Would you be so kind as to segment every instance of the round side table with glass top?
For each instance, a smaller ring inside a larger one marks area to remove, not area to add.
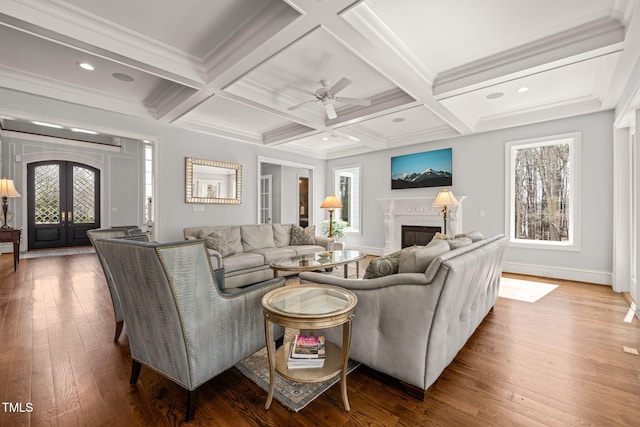
[[[269,409],[273,398],[276,373],[292,381],[307,382],[317,382],[324,381],[340,374],[341,391],[345,410],[350,410],[347,394],[346,381],[350,342],[351,321],[355,313],[357,298],[351,291],[330,285],[309,284],[282,287],[269,292],[262,298],[270,376],[269,381],[269,389],[265,409]],[[323,368],[294,369],[290,370],[287,363],[290,343],[286,341],[276,352],[273,329],[273,324],[295,329],[313,331],[342,325],[342,341],[341,346],[331,342],[325,341],[326,354]]]

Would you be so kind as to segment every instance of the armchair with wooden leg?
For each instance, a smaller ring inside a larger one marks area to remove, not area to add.
[[[91,243],[94,248],[102,267],[110,294],[114,313],[115,322],[115,329],[114,342],[118,341],[122,332],[124,323],[124,317],[121,305],[111,275],[107,269],[100,251],[96,247],[95,242],[97,239],[114,237],[123,237],[130,236],[130,238],[138,240],[148,240],[147,235],[142,233],[137,227],[112,227],[108,228],[92,229],[87,231],[87,235]]]
[[[265,336],[261,300],[265,293],[284,285],[284,279],[273,279],[243,288],[223,291],[217,282],[203,240],[185,241],[165,244],[114,239],[99,239],[95,243],[110,271],[123,308],[132,359],[131,385],[137,382],[142,365],[147,366],[189,391],[185,420],[192,419],[195,411],[198,387],[265,346]]]

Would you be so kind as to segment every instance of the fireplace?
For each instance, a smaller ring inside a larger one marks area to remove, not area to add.
[[[401,225],[401,247],[404,248],[410,246],[417,245],[424,246],[430,242],[435,234],[441,231],[441,227],[430,226]]]
[[[383,253],[388,254],[401,249],[406,243],[402,242],[402,226],[434,227],[439,232],[443,224],[443,218],[440,207],[433,207],[434,197],[426,197],[379,199],[384,215],[385,244]],[[463,232],[463,207],[466,197],[458,196],[458,206],[450,207],[447,224],[448,231],[444,234],[453,235]]]

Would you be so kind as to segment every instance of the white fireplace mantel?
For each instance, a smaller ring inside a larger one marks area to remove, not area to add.
[[[385,238],[385,243],[384,254],[388,254],[401,248],[401,228],[403,225],[424,226],[443,226],[443,217],[441,213],[441,208],[432,206],[436,196],[431,197],[402,198],[386,199],[377,199],[382,206],[384,214]],[[447,218],[447,232],[444,234],[453,235],[463,232],[462,221],[463,203],[467,196],[457,197],[459,203],[458,206],[449,207],[449,212]]]

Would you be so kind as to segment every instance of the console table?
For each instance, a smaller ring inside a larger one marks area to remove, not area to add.
[[[21,229],[6,228],[4,229],[0,228],[0,242],[13,242],[14,267],[14,271],[16,271],[19,260],[19,252],[21,236]]]

